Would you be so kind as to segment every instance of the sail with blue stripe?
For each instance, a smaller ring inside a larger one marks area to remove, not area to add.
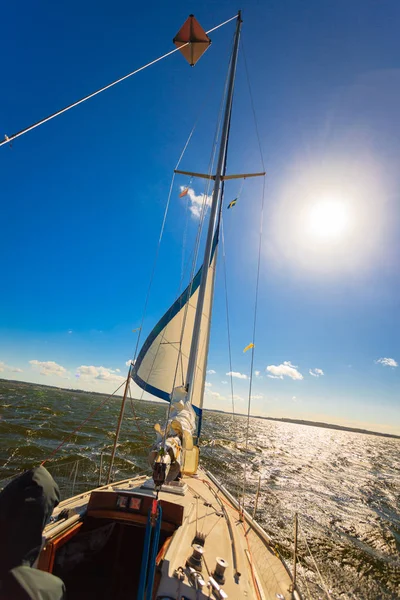
[[[163,316],[150,333],[143,345],[132,370],[132,379],[145,391],[163,400],[170,401],[173,388],[187,384],[188,363],[203,266],[201,267],[189,285]],[[217,236],[215,236],[212,254],[207,277],[207,282],[201,323],[196,365],[196,372],[193,386],[192,405],[197,415],[200,417],[202,410],[211,320],[212,304],[217,254]]]

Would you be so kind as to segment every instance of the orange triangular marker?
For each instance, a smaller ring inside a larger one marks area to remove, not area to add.
[[[172,41],[180,50],[182,54],[192,67],[193,67],[203,54],[208,48],[211,43],[210,39],[193,15],[190,15]]]

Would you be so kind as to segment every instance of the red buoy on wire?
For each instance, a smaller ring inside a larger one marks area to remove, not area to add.
[[[198,22],[193,15],[190,15],[172,41],[192,67],[194,66],[211,44],[211,40],[205,31]]]

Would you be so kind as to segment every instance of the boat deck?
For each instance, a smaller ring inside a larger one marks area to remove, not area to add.
[[[189,600],[204,600],[208,598],[219,598],[267,600],[287,600],[298,597],[297,592],[291,593],[291,579],[285,566],[275,554],[264,531],[247,515],[244,520],[240,519],[237,503],[211,474],[199,469],[197,476],[184,477],[181,483],[169,486],[160,492],[159,497],[165,507],[162,528],[164,536],[157,558],[157,567],[153,598],[185,598]],[[145,524],[143,515],[119,512],[108,508],[111,497],[122,495],[144,499],[155,497],[150,482],[144,478],[136,478],[100,488],[93,496],[88,507],[91,493],[81,495],[61,503],[55,512],[55,517],[64,509],[70,510],[67,520],[52,523],[45,530],[48,547],[44,549],[40,567],[49,570],[52,563],[45,559],[53,540],[69,531],[85,518],[112,519],[128,523],[131,518],[143,529]],[[204,538],[202,567],[199,579],[191,574],[187,562],[193,552],[194,540]],[[227,564],[223,580],[214,576],[217,558],[222,558]]]

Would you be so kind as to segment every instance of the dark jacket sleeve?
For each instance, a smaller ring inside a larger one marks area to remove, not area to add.
[[[59,503],[60,495],[58,487],[51,475],[44,467],[40,466],[26,472],[12,480],[0,494],[0,577],[13,568],[23,564],[31,566],[40,552],[42,540],[42,531],[49,520],[54,508]]]
[[[57,577],[45,572],[25,566],[20,566],[10,571],[1,582],[0,593],[0,600],[62,600],[66,598],[65,591],[65,587],[62,581]]]

